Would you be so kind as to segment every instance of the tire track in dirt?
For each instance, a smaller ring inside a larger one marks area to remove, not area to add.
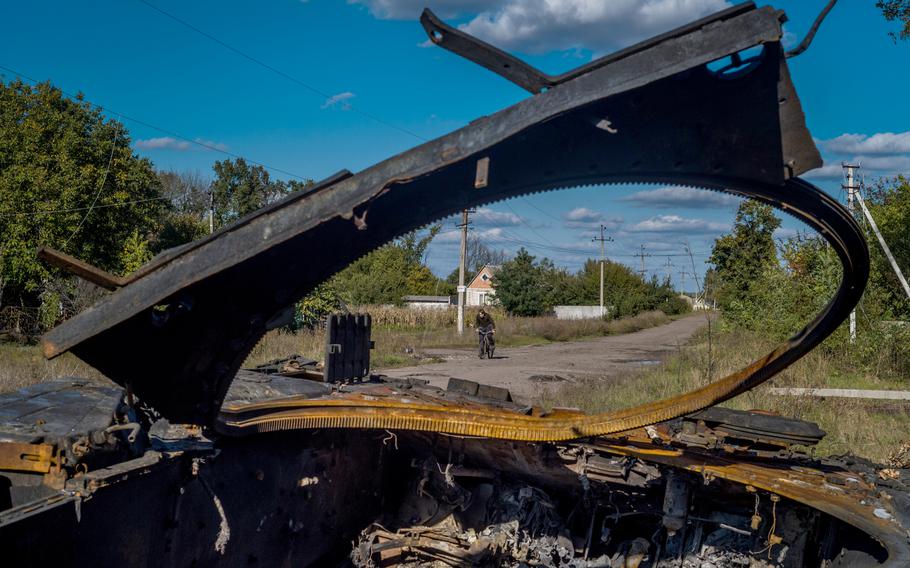
[[[658,364],[684,344],[700,329],[707,324],[705,315],[699,312],[664,325],[632,333],[586,340],[520,347],[497,347],[493,360],[479,360],[476,349],[455,348],[423,350],[424,355],[445,359],[443,362],[377,371],[390,377],[425,379],[432,385],[444,388],[451,376],[509,389],[516,400],[529,401],[537,397],[543,388],[552,388],[562,382],[594,377],[606,380],[621,380],[634,374],[651,365]]]

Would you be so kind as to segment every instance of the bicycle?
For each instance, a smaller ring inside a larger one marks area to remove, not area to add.
[[[479,358],[484,359],[485,355],[488,359],[492,359],[495,348],[495,343],[493,337],[495,330],[493,329],[486,329],[478,328],[479,340]]]

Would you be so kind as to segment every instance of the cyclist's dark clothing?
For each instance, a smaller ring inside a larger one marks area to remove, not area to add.
[[[478,339],[481,350],[483,347],[484,334],[480,332],[489,332],[496,328],[492,317],[487,313],[478,313],[475,319],[475,326],[478,332]],[[495,345],[494,335],[490,333],[488,339],[491,345]]]
[[[475,319],[475,326],[479,329],[484,329],[488,327],[495,328],[495,323],[492,318],[489,314],[484,312],[485,313],[478,313]]]

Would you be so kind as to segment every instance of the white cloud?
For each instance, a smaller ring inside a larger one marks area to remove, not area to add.
[[[863,134],[846,133],[831,139],[819,141],[826,151],[842,155],[854,154],[871,155],[910,154],[910,131],[906,132],[896,133],[887,132],[874,134],[870,136]]]
[[[735,207],[741,202],[741,198],[719,192],[683,187],[668,187],[637,192],[623,198],[621,200],[637,206],[660,208],[680,208],[701,209],[714,208],[727,209]]]
[[[710,222],[703,219],[682,217],[678,215],[661,215],[638,221],[627,228],[628,232],[640,233],[644,232],[667,233],[710,233],[723,231],[729,229],[728,225],[721,223]]]
[[[229,148],[226,144],[199,138],[195,139],[196,144],[186,140],[182,140],[171,137],[158,137],[146,139],[137,139],[135,143],[136,148],[148,150],[161,149],[167,149],[181,151],[185,151],[193,149],[211,149],[225,151]]]
[[[861,166],[860,172],[866,172],[870,175],[879,176],[891,176],[899,174],[910,175],[910,155],[878,156],[869,156],[857,155],[843,161]],[[826,160],[823,166],[805,173],[804,177],[811,179],[832,180],[840,180],[844,178],[844,172],[841,162],[830,161]]]
[[[516,226],[523,223],[522,218],[513,213],[495,211],[489,208],[481,208],[476,211],[474,222],[476,226]]]
[[[495,7],[480,13],[459,28],[504,49],[530,53],[542,53],[554,50],[567,50],[581,47],[597,52],[612,51],[674,28],[727,7],[729,3],[723,0],[613,0],[608,2],[601,0],[508,0]]]
[[[499,6],[505,2],[493,0],[348,0],[348,4],[360,4],[366,6],[374,17],[385,19],[418,19],[423,9],[429,6],[440,18],[453,18],[463,14],[472,14]]]
[[[834,163],[826,161],[823,166],[807,172],[801,176],[809,179],[830,180],[843,178],[843,170],[840,163]]]
[[[156,137],[158,138],[142,139],[136,140],[135,145],[137,148],[144,149],[164,149],[187,150],[191,147],[191,143],[183,140],[179,140],[171,137]]]
[[[585,207],[579,207],[570,211],[564,215],[565,223],[566,227],[572,229],[599,229],[600,225],[604,225],[611,230],[615,230],[623,224],[624,218],[617,216],[607,218],[601,213]]]
[[[460,28],[501,48],[530,53],[541,53],[554,50],[572,50],[584,47],[598,53],[614,50],[669,30],[727,7],[731,4],[725,0],[448,0],[349,0],[349,3],[365,5],[375,17],[387,19],[417,19],[423,7],[428,6],[442,18],[467,16],[471,19]]]
[[[798,230],[790,228],[780,227],[773,232],[773,238],[781,240],[787,240],[795,237],[801,233]]]
[[[798,37],[793,33],[785,28],[781,42],[785,48],[789,49],[795,47],[798,43]]]
[[[587,222],[597,222],[604,216],[600,213],[584,207],[579,207],[572,210],[565,215],[566,220],[570,221]]]
[[[479,230],[473,229],[470,235],[478,238],[486,244],[493,242],[503,242],[507,238],[502,228],[497,227]],[[435,244],[444,245],[448,245],[460,243],[461,237],[461,230],[449,231],[440,233],[433,241]]]
[[[351,107],[349,101],[357,95],[349,91],[336,94],[326,99],[321,108],[324,109],[332,108],[337,106],[343,110],[349,110]]]

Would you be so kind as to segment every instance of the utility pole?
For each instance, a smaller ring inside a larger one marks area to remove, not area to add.
[[[685,279],[688,272],[684,271],[679,271],[678,275],[679,274],[681,278],[681,293],[685,295],[686,294],[685,285]]]
[[[669,286],[671,282],[671,277],[672,271],[671,267],[672,265],[671,258],[668,254],[665,266],[666,277],[667,285]]]
[[[851,215],[855,217],[855,209],[854,202],[855,194],[854,173],[858,166],[848,164],[842,161],[842,166],[845,171],[846,179],[846,185],[843,186],[847,193],[847,205]],[[856,341],[856,314],[855,309],[850,311],[849,320],[849,335],[851,344]]]
[[[462,210],[462,223],[459,225],[462,231],[461,238],[459,270],[459,278],[457,290],[457,331],[460,336],[464,333],[465,299],[466,292],[465,281],[465,270],[467,247],[467,236],[469,223],[468,216],[468,209]]]
[[[210,234],[214,232],[214,212],[215,214],[214,206],[214,192],[211,188],[209,192],[209,226]]]
[[[645,245],[641,244],[639,253],[632,256],[640,257],[641,264],[641,268],[639,271],[641,275],[642,280],[645,280],[646,269],[645,268],[645,258],[652,255],[649,253],[644,253]]]
[[[600,242],[601,261],[600,262],[600,295],[599,293],[600,311],[601,317],[605,316],[604,307],[604,275],[605,253],[605,242],[613,242],[613,237],[604,237],[604,231],[606,227],[604,225],[600,225],[600,237],[595,237],[591,240]]]

